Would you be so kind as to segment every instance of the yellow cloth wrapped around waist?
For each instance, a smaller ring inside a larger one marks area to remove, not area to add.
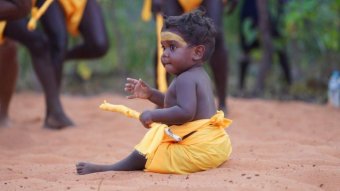
[[[172,138],[165,134],[164,131],[168,126],[164,124],[156,123],[152,123],[151,127],[140,142],[134,148],[147,158],[145,169],[147,171],[162,173],[168,173],[185,174],[209,169],[218,167],[220,165],[228,159],[232,150],[230,139],[224,129],[230,125],[232,121],[229,119],[224,118],[224,112],[219,111],[209,119],[204,119],[186,123],[181,125],[169,126],[173,133],[181,137],[182,141],[177,142]],[[140,113],[123,105],[113,105],[105,101],[99,106],[103,110],[121,113],[132,118],[139,118]],[[185,138],[189,133],[190,135]]]
[[[178,0],[179,3],[183,9],[184,12],[189,12],[199,7],[201,4],[203,0]]]
[[[79,34],[78,28],[82,18],[85,9],[86,3],[87,5],[87,0],[59,0],[60,4],[62,7],[64,11],[66,20],[67,28],[68,31],[71,35],[76,36]]]
[[[2,44],[4,40],[4,35],[3,37],[4,33],[3,35],[5,29],[6,23],[6,21],[0,21],[0,46]]]
[[[224,129],[230,125],[232,121],[223,117],[225,116],[222,111],[218,111],[214,116],[209,119],[204,119],[186,123],[182,125],[169,126],[173,133],[183,138],[186,135],[192,133],[191,135],[179,142],[175,142],[172,138],[164,134],[149,133],[151,130],[146,134],[139,144],[137,144],[134,148],[142,154],[145,154],[145,149],[151,144],[155,144],[155,140],[159,140],[161,135],[161,140],[156,148],[146,155],[147,161],[145,168],[146,171],[161,173],[167,173],[184,174],[201,171],[217,167],[228,159],[232,150],[231,144],[229,138]]]

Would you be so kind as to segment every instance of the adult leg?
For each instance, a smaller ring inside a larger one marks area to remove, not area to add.
[[[50,51],[47,38],[44,34],[37,31],[32,32],[27,30],[26,26],[27,22],[26,20],[19,20],[17,21],[13,21],[8,23],[5,30],[5,36],[10,38],[16,40],[22,44],[27,47],[31,55],[34,69],[36,73],[44,91],[45,98],[46,104],[46,116],[45,118],[44,127],[57,129],[72,125],[73,125],[72,121],[67,117],[63,110],[59,95],[59,91],[57,86],[56,79],[53,67],[51,61]]]
[[[207,16],[213,20],[218,31],[218,33],[216,37],[215,50],[209,62],[214,76],[215,85],[217,93],[218,101],[218,108],[223,111],[227,112],[226,101],[227,90],[228,82],[228,54],[226,46],[224,41],[223,28],[223,24],[222,20],[223,16],[223,4],[221,0],[205,0],[202,5],[206,8],[207,12]]]
[[[4,44],[0,45],[0,78],[1,76],[0,83],[0,127],[8,126],[8,113],[10,101],[12,97],[15,88],[18,70],[17,53],[17,51],[16,46],[14,42],[9,40],[5,40]]]
[[[87,0],[87,3],[83,15],[82,19],[79,26],[79,30],[83,38],[83,43],[72,48],[66,55],[66,59],[88,59],[97,58],[105,55],[109,47],[108,38],[102,13],[101,9],[99,5],[96,0]]]
[[[277,51],[279,59],[279,63],[281,66],[285,80],[286,80],[287,85],[291,85],[292,83],[292,79],[291,75],[290,66],[288,60],[287,55],[285,50],[279,50]]]
[[[32,5],[32,1],[30,0],[1,0],[0,3],[0,21],[3,20],[12,20],[19,19],[27,15],[31,9]]]
[[[250,61],[248,52],[244,50],[242,50],[242,56],[239,62],[239,83],[238,87],[241,94],[243,94],[245,90],[245,82],[248,68]]]
[[[162,6],[162,12],[167,16],[175,16],[180,15],[183,13],[183,9],[182,8],[178,2],[177,0],[165,0],[167,1],[163,1]],[[154,56],[154,66],[155,82],[156,86],[155,86],[158,90],[157,78],[158,80],[157,63],[157,49]],[[170,76],[167,72],[166,74],[167,83],[168,85],[170,80]],[[157,44],[157,46],[160,46],[160,44]]]
[[[138,151],[134,150],[129,156],[122,160],[114,164],[108,165],[93,164],[91,163],[79,162],[76,166],[77,173],[80,175],[83,175],[91,173],[109,171],[131,171],[142,170],[145,168],[146,160],[144,156],[140,154],[139,153]]]
[[[51,59],[56,75],[56,80],[60,92],[61,81],[62,83],[62,77],[63,65],[67,50],[68,35],[65,22],[65,17],[61,7],[57,1],[54,1],[49,7],[43,16],[42,15],[41,21],[42,25],[47,36],[48,36],[51,53]],[[44,2],[44,0],[39,0],[38,2],[39,4]]]

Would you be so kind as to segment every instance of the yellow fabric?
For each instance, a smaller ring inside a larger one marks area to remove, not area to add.
[[[98,107],[101,109],[105,111],[108,111],[121,113],[127,116],[128,117],[138,119],[140,114],[140,113],[127,107],[123,105],[116,105],[108,103],[105,99],[104,102]]]
[[[144,0],[143,8],[142,9],[141,16],[142,20],[146,22],[149,21],[150,21],[152,13],[151,14],[152,10],[151,12],[152,5],[152,1],[151,3],[152,0]]]
[[[189,12],[199,7],[203,0],[178,0],[179,3],[183,9],[184,12]]]
[[[232,121],[229,119],[224,118],[224,114],[222,111],[218,111],[214,116],[209,119],[204,119],[186,123],[178,126],[174,125],[170,127],[173,133],[182,137],[196,130],[196,132],[178,143],[164,133],[164,129],[168,127],[167,125],[157,123],[153,123],[150,129],[139,143],[134,148],[147,158],[146,171],[162,173],[166,173],[185,174],[209,169],[217,167],[228,159],[232,151],[231,143],[228,135],[224,129],[230,125]],[[133,118],[139,118],[140,113],[122,105],[116,105],[110,104],[105,101],[100,106],[101,109],[107,111],[118,112]]]
[[[163,54],[163,50],[161,46],[161,29],[163,25],[163,19],[161,15],[162,14],[157,13],[156,18],[156,29],[158,50],[157,53],[157,80],[158,90],[163,93],[165,93],[167,89],[168,85],[167,86],[166,71],[162,63],[161,62],[161,55]]]
[[[152,123],[150,129],[146,134],[145,136],[149,139],[145,139],[143,143],[145,144],[140,144],[139,149],[140,152],[147,157],[151,153],[156,149],[161,142],[163,137],[165,128],[169,127],[168,126],[163,124],[157,123]],[[107,111],[122,113],[128,117],[132,118],[139,119],[140,113],[127,107],[123,105],[117,105],[111,104],[105,101],[98,107],[101,109]]]
[[[49,6],[53,3],[53,0],[46,0],[40,8],[34,7],[32,8],[31,13],[31,17],[27,25],[28,30],[34,30],[36,28],[37,22],[40,18],[46,11]]]
[[[85,7],[87,3],[87,0],[59,0],[59,1],[61,5],[64,10],[67,25],[67,29],[70,34],[74,36],[77,36],[79,33],[78,28],[82,18]]]
[[[224,118],[224,113],[220,111],[210,119],[206,119],[190,122],[177,126],[171,126],[170,129],[176,134],[182,137],[187,134],[196,131],[184,140],[177,143],[168,137],[163,135],[162,141],[154,151],[148,155],[147,162],[145,167],[146,171],[162,173],[186,174],[205,170],[218,167],[220,165],[228,159],[232,151],[231,143],[228,134],[225,132],[224,127],[228,127],[232,121]],[[152,139],[147,134],[135,148],[135,149],[143,154],[140,149],[142,144],[148,144],[144,140]]]
[[[0,21],[0,45],[4,42],[4,38],[3,34],[5,29],[6,23],[6,21]]]
[[[162,32],[161,35],[161,41],[176,41],[182,46],[186,46],[187,44],[185,40],[180,36],[172,32],[171,32],[165,31],[167,32]]]

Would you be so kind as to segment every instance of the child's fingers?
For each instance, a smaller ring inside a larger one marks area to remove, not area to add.
[[[133,89],[129,88],[124,88],[124,89],[126,92],[133,93]]]
[[[135,85],[133,84],[125,84],[125,88],[132,89],[134,89]]]
[[[126,80],[130,83],[135,84],[136,84],[140,81],[139,80],[131,78],[127,78]]]
[[[126,98],[131,99],[133,99],[137,97],[134,95],[128,95],[130,96],[126,96]]]
[[[140,79],[139,78],[139,82],[142,87],[147,87],[148,86],[145,82]]]

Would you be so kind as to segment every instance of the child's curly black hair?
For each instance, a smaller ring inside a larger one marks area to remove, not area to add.
[[[214,51],[215,45],[215,38],[217,31],[212,19],[205,16],[205,11],[200,8],[188,13],[183,14],[179,16],[164,16],[164,24],[162,30],[168,30],[172,31],[177,32],[183,37],[186,42],[188,42],[189,46],[204,45],[206,50],[202,59],[204,61],[208,60]]]

